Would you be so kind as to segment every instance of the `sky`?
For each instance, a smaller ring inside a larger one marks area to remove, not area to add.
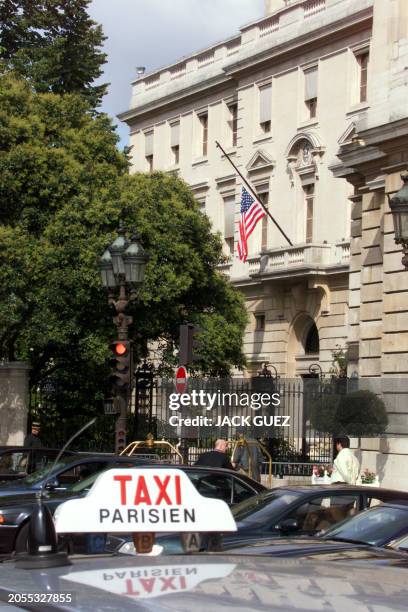
[[[136,77],[136,66],[145,66],[147,72],[168,64],[201,49],[235,34],[241,26],[263,15],[264,0],[92,0],[89,10],[91,17],[103,26],[104,33],[108,38],[105,43],[104,50],[109,56],[101,82],[110,82],[109,89],[103,103],[102,109],[114,118],[119,113],[128,109],[131,95],[131,81]],[[121,141],[119,146],[123,148],[128,142],[128,127],[116,120]]]

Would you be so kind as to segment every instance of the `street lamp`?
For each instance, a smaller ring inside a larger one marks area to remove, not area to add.
[[[128,330],[133,321],[132,317],[125,313],[130,302],[135,300],[137,296],[137,290],[143,282],[145,270],[149,257],[134,234],[129,241],[120,229],[120,234],[104,252],[100,260],[100,269],[102,285],[108,291],[108,301],[115,309],[115,315],[113,321],[117,329],[117,339],[123,341],[128,341]],[[125,386],[115,390],[120,410],[115,426],[116,436],[116,451],[120,451],[118,439],[121,438],[121,445],[124,445],[123,434],[126,430],[127,413],[129,400],[129,388]]]
[[[408,266],[408,174],[404,175],[400,175],[403,181],[403,185],[399,191],[391,198],[389,198],[389,204],[393,219],[395,235],[395,242],[402,245],[404,254],[402,258],[402,263],[406,269]]]

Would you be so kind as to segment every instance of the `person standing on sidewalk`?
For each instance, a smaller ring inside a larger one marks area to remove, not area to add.
[[[24,447],[40,448],[44,446],[43,445],[39,437],[40,431],[40,424],[37,422],[33,422],[31,428],[31,433],[26,436],[23,443]]]
[[[336,449],[338,453],[334,461],[333,471],[331,477],[331,484],[342,483],[355,485],[359,475],[360,470],[360,466],[358,461],[350,447],[350,440],[346,435],[341,437],[337,437],[334,441]]]
[[[233,470],[233,467],[226,453],[228,446],[228,442],[223,439],[218,439],[215,444],[214,449],[201,454],[195,464],[195,465],[199,465],[211,467],[219,467]]]

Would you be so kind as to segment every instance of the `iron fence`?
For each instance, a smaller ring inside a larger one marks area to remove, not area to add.
[[[188,394],[204,392],[217,398],[212,408],[200,406],[181,407],[172,411],[170,399],[175,392],[174,379],[156,379],[151,369],[142,367],[135,392],[133,408],[128,421],[128,440],[144,440],[149,432],[157,440],[166,439],[179,449],[189,463],[194,463],[203,451],[213,448],[216,438],[224,438],[233,441],[242,433],[248,438],[260,438],[272,456],[274,475],[310,475],[313,463],[331,463],[333,456],[332,434],[319,430],[313,415],[327,405],[327,396],[345,393],[350,390],[350,380],[335,381],[319,378],[297,379],[278,379],[271,377],[257,377],[250,379],[217,379],[189,378]],[[93,416],[98,416],[95,425],[81,438],[75,441],[73,448],[89,451],[114,452],[115,415],[104,415],[103,402],[90,398],[80,414],[73,414],[68,407],[59,405],[58,391],[49,387],[31,390],[29,425],[32,420],[39,420],[42,426],[41,439],[48,447],[60,447],[67,439]],[[256,408],[250,403],[242,403],[241,398],[246,396],[252,400],[262,394],[278,394],[280,400],[278,405],[261,406]],[[201,421],[194,425],[172,424],[171,417],[176,415],[191,419],[198,416],[211,416],[212,424],[206,424]],[[288,426],[278,427],[269,425],[271,417],[276,420],[288,418]],[[265,424],[257,426],[253,424],[253,416],[265,418]],[[164,453],[160,451],[160,458],[165,459]],[[241,421],[234,421],[232,417],[238,417]],[[230,401],[225,403],[224,394]]]

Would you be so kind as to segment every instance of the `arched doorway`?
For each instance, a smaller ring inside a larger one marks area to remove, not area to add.
[[[288,377],[304,376],[309,374],[309,368],[311,364],[319,361],[320,345],[319,331],[315,321],[308,313],[300,313],[295,318],[290,329],[288,345]]]

